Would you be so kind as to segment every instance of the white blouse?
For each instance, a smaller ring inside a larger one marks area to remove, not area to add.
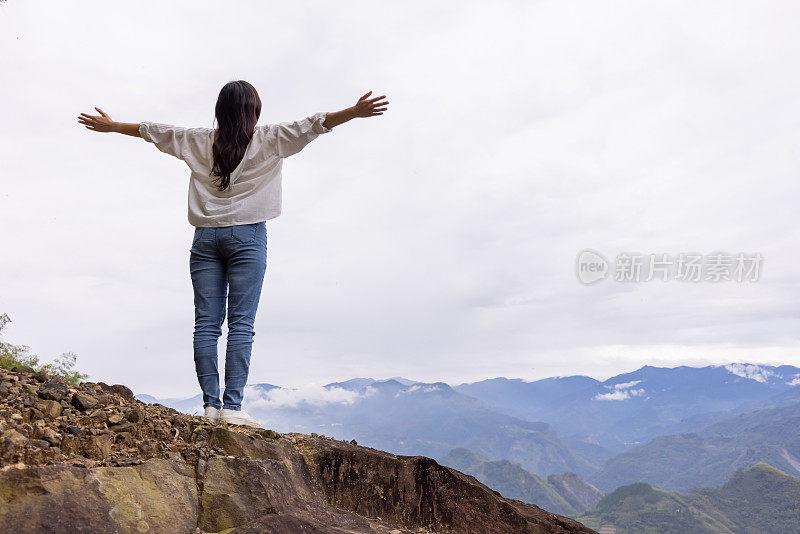
[[[281,179],[282,159],[300,151],[320,134],[332,131],[322,125],[326,117],[327,112],[319,112],[298,121],[275,124],[257,125],[242,160],[230,176],[231,188],[219,192],[213,181],[218,177],[210,175],[213,162],[212,149],[216,130],[211,128],[187,128],[147,121],[140,123],[139,132],[142,138],[154,144],[161,151],[172,155],[186,162],[191,171],[188,193],[188,219],[190,224],[196,227],[214,227],[256,223],[277,217],[281,212]]]

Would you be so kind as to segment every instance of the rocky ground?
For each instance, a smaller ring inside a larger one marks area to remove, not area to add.
[[[206,458],[215,451],[207,446],[210,431],[218,425],[197,417],[186,415],[158,404],[151,405],[136,401],[130,389],[122,385],[110,386],[104,383],[83,382],[79,387],[70,386],[58,377],[50,377],[43,373],[15,373],[0,369],[0,467],[20,462],[26,465],[51,465],[57,463],[84,467],[137,465],[150,458],[169,458],[176,453],[188,461]],[[277,439],[281,436],[272,430],[260,430],[234,425],[223,425],[234,431],[266,439]]]
[[[0,372],[0,532],[159,532],[368,533],[587,533],[593,531],[568,518],[551,514],[531,504],[505,498],[471,477],[421,456],[400,456],[315,434],[279,434],[271,430],[209,422],[160,405],[138,402],[126,386],[87,382],[72,387],[60,379],[25,368]]]

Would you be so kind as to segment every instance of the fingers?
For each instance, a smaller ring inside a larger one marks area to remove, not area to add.
[[[88,129],[94,131],[102,131],[99,127],[103,125],[99,122],[104,118],[99,116],[93,116],[85,113],[81,113],[77,118],[79,123],[83,125]],[[95,108],[99,110],[100,112],[99,108]]]
[[[386,102],[377,105],[373,107],[371,111],[374,113],[375,112],[381,112],[381,113],[387,110],[388,108],[388,102]]]
[[[389,101],[385,100],[387,95],[383,95],[369,99],[366,98],[373,92],[371,90],[359,98],[358,102],[360,111],[359,116],[365,117],[382,115],[388,108]]]
[[[109,116],[98,107],[95,107],[95,108],[102,116],[106,118],[110,118]]]

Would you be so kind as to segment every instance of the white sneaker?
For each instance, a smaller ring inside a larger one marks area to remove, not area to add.
[[[208,420],[216,422],[220,419],[220,410],[213,406],[207,406],[205,410],[203,417]]]
[[[220,412],[220,420],[230,424],[251,426],[257,428],[263,428],[259,423],[243,410],[234,410],[223,408]]]

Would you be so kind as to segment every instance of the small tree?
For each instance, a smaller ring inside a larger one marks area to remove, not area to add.
[[[79,372],[74,369],[77,357],[75,353],[71,352],[67,352],[55,359],[51,363],[43,365],[41,369],[52,375],[62,376],[67,382],[77,386],[83,379],[88,378],[88,374],[84,374]]]
[[[29,346],[23,345],[15,345],[4,342],[0,339],[0,368],[11,369],[16,366],[28,366],[38,371],[43,370],[49,374],[61,376],[70,384],[77,385],[89,375],[78,372],[74,369],[77,357],[73,352],[64,353],[48,364],[40,364],[38,356],[31,354]],[[5,313],[0,316],[0,335],[11,320],[9,316]]]
[[[35,368],[40,364],[37,356],[29,354],[29,347],[24,345],[14,345],[0,341],[0,368],[10,369],[17,365],[23,365]],[[9,316],[5,313],[0,316],[0,336],[6,326],[11,320]]]

